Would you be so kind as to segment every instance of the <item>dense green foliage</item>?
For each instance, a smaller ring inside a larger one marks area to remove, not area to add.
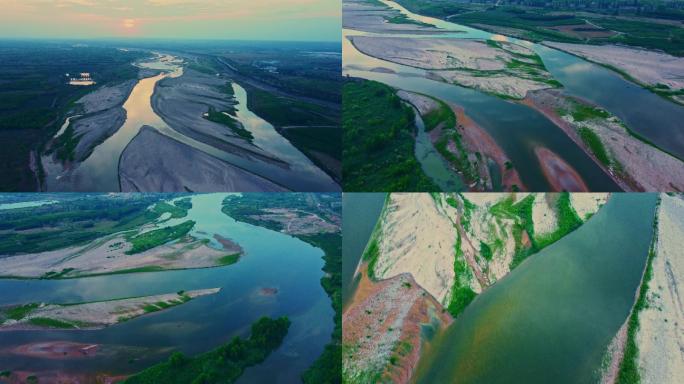
[[[454,275],[455,277],[452,289],[452,294],[447,309],[454,318],[458,317],[463,310],[469,305],[476,296],[476,293],[469,287],[469,282],[472,277],[472,273],[466,262],[465,258],[461,249],[461,236],[457,233],[455,248],[454,269]]]
[[[35,309],[41,305],[38,303],[31,303],[27,304],[18,306],[7,309],[3,312],[0,312],[0,316],[4,317],[8,319],[17,320],[21,320],[27,315]]]
[[[514,219],[516,223],[513,228],[513,233],[515,241],[515,253],[509,268],[513,269],[523,262],[526,258],[558,240],[580,226],[582,222],[572,207],[569,193],[564,192],[558,194],[555,205],[558,224],[558,228],[554,232],[540,236],[535,235],[532,214],[532,208],[534,201],[534,195],[528,196],[519,202],[514,204],[512,198],[504,199],[490,208],[490,211],[493,215],[506,218]],[[522,235],[525,231],[530,241],[529,245],[525,246],[522,241]]]
[[[240,258],[240,253],[233,253],[235,254],[230,254],[222,257],[218,259],[218,263],[221,265],[229,265],[234,264],[238,262]]]
[[[277,127],[294,126],[310,126],[333,125],[339,125],[339,114],[325,107],[306,101],[289,97],[282,96],[253,87],[247,86],[248,96],[248,107],[260,117]]]
[[[341,83],[342,79],[340,75],[341,55],[341,44],[337,42],[293,42],[261,43],[249,42],[241,45],[235,44],[228,50],[220,48],[215,52],[219,55],[240,73],[270,87],[274,87],[293,96],[302,96],[322,100],[339,104],[341,97]],[[273,66],[278,69],[272,71]],[[244,86],[243,82],[239,83]]]
[[[205,118],[210,121],[218,123],[226,126],[239,136],[243,138],[251,141],[253,137],[252,133],[246,129],[244,127],[238,120],[230,115],[223,112],[216,111],[213,107],[210,107]]]
[[[579,122],[594,119],[606,119],[611,117],[610,113],[602,109],[592,106],[577,102],[572,102],[572,110],[570,113],[574,120]]]
[[[78,245],[106,235],[136,228],[159,218],[166,209],[157,209],[147,210],[148,206],[174,196],[173,194],[140,194],[133,196],[122,195],[116,198],[103,194],[91,195],[63,195],[59,196],[59,203],[28,208],[0,211],[0,230],[11,230],[0,237],[0,254],[7,255],[48,251],[74,245]],[[49,200],[51,195],[46,195],[42,199]]]
[[[259,116],[275,126],[283,136],[315,163],[335,179],[340,179],[338,166],[332,165],[322,157],[328,156],[336,162],[341,162],[342,150],[342,134],[339,121],[339,111],[306,101],[289,97],[280,96],[257,88],[248,86],[248,107]]]
[[[343,180],[346,191],[436,191],[440,189],[424,173],[415,156],[415,141],[414,137],[415,127],[413,110],[402,103],[391,88],[381,83],[372,81],[348,81],[343,88],[343,117],[342,122],[344,138],[344,147]]]
[[[448,129],[456,127],[456,117],[453,111],[447,104],[440,100],[434,99],[439,105],[438,108],[433,110],[422,116],[425,126],[425,130],[428,132],[437,127],[441,123],[445,124],[443,127]]]
[[[129,239],[133,247],[125,253],[130,255],[142,252],[148,250],[184,236],[193,228],[196,222],[191,220],[188,220],[177,225],[153,230],[134,236]]]
[[[578,128],[578,133],[583,142],[588,146],[590,150],[596,157],[600,162],[607,166],[611,166],[611,160],[606,149],[601,141],[600,137],[596,133],[590,129],[585,127]]]
[[[128,378],[124,383],[131,384],[162,383],[172,384],[176,383],[189,384],[232,383],[242,374],[245,368],[255,365],[265,360],[267,356],[281,344],[287,333],[291,322],[286,316],[274,320],[269,318],[263,317],[253,324],[251,328],[251,335],[248,339],[234,338],[228,343],[213,350],[194,357],[188,357],[177,351],[169,357],[168,361],[160,363]]]
[[[493,255],[491,247],[487,244],[481,241],[480,242],[480,253],[483,258],[488,261],[491,261]]]

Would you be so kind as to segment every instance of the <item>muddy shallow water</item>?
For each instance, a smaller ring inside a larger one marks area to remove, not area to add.
[[[463,383],[503,383],[512,380],[528,383],[580,383],[599,382],[603,357],[608,345],[626,319],[635,299],[653,235],[653,220],[657,196],[653,194],[613,194],[608,203],[594,216],[577,230],[529,258],[505,277],[476,298],[422,357],[416,375],[418,383],[453,382],[454,378]]]

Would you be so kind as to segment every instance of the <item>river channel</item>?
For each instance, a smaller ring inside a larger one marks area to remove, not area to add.
[[[580,228],[529,258],[509,274],[476,298],[443,334],[438,337],[421,357],[416,375],[418,383],[508,383],[512,381],[524,383],[582,383],[599,382],[603,357],[610,342],[626,319],[635,299],[653,235],[653,221],[657,198],[656,194],[613,194],[607,204]]]
[[[240,244],[246,252],[235,265],[213,268],[101,276],[62,280],[0,280],[0,305],[37,302],[64,303],[107,300],[125,297],[150,295],[205,288],[222,288],[218,294],[198,298],[177,307],[144,316],[100,330],[42,331],[20,331],[0,332],[0,358],[4,369],[38,371],[57,370],[68,373],[87,373],[132,374],[166,358],[176,349],[190,355],[202,353],[229,341],[234,336],[248,336],[250,324],[263,316],[288,316],[293,323],[282,345],[261,364],[247,369],[239,382],[293,383],[299,381],[301,375],[322,352],[332,333],[334,313],[329,298],[321,286],[323,251],[289,235],[234,220],[221,211],[225,194],[192,195],[192,207],[185,218],[170,220],[158,225],[173,225],[186,220],[195,220],[196,224],[191,233],[194,237],[210,240],[211,246],[220,247],[213,236],[219,234]],[[64,359],[47,359],[14,355],[6,351],[20,345],[46,341],[65,341],[100,344],[104,353],[82,358]],[[263,294],[262,288],[273,288],[277,290],[275,295]]]
[[[540,146],[548,147],[576,169],[591,190],[600,191],[613,191],[620,190],[619,186],[597,165],[563,132],[542,114],[528,107],[471,89],[427,79],[424,70],[380,60],[360,53],[347,38],[358,35],[377,36],[399,36],[417,39],[435,37],[461,39],[506,39],[531,48],[538,53],[549,71],[564,86],[563,93],[580,97],[595,103],[619,117],[630,128],[662,148],[684,158],[684,108],[624,79],[612,71],[569,54],[537,44],[509,37],[498,35],[461,25],[415,14],[392,1],[381,0],[386,5],[401,12],[411,19],[434,25],[444,31],[436,34],[373,33],[343,29],[343,74],[378,81],[397,88],[423,93],[464,106],[467,114],[493,137],[511,159],[528,189],[532,191],[547,191],[551,188],[543,175],[533,148]],[[394,72],[376,71],[383,67]]]

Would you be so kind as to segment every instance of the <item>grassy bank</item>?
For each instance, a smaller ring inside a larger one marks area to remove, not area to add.
[[[656,207],[653,225],[653,237],[637,298],[628,321],[627,340],[626,338],[623,357],[615,384],[639,384],[641,380],[638,363],[639,348],[636,341],[636,337],[640,326],[639,316],[641,311],[649,306],[647,295],[648,295],[648,287],[653,275],[653,259],[655,258],[658,241],[658,214],[660,201],[659,199]]]
[[[415,156],[415,117],[412,108],[405,106],[391,88],[379,82],[360,80],[346,82],[343,88],[343,116],[342,123],[344,135],[344,149],[343,178],[346,191],[436,191],[440,189],[425,174]]]
[[[194,357],[187,357],[180,352],[173,353],[166,362],[162,362],[128,378],[124,383],[131,384],[162,383],[172,384],[177,383],[187,384],[232,383],[240,377],[246,368],[263,362],[270,353],[279,347],[286,335],[290,325],[290,320],[286,317],[275,319],[263,317],[251,325],[251,336],[246,339],[235,337],[230,342],[210,351]]]
[[[341,346],[342,330],[342,295],[341,291],[342,285],[341,281],[342,265],[342,244],[340,234],[319,234],[307,236],[297,236],[301,239],[324,251],[323,258],[325,262],[323,269],[325,276],[321,278],[321,284],[331,300],[335,315],[334,321],[335,325],[332,335],[332,339],[323,352],[310,368],[302,374],[302,379],[305,384],[334,384],[341,383],[342,361],[342,350]]]
[[[512,231],[515,242],[515,253],[510,265],[511,270],[521,264],[526,258],[553,243],[576,229],[582,224],[582,220],[578,216],[572,207],[569,193],[565,192],[558,194],[555,204],[555,209],[558,223],[558,227],[554,232],[543,235],[536,235],[534,232],[534,223],[532,217],[532,210],[534,203],[534,195],[530,195],[515,204],[512,197],[503,200],[494,205],[490,209],[490,213],[496,217],[511,219],[515,221]],[[523,244],[523,232],[525,232],[530,240],[529,245]]]
[[[189,220],[180,224],[149,231],[133,237],[129,239],[133,247],[125,254],[131,255],[145,251],[180,238],[188,234],[189,232],[194,226],[196,222],[191,220]]]

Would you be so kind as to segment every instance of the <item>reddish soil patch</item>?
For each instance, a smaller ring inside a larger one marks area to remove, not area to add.
[[[502,149],[490,135],[467,115],[462,107],[457,105],[451,104],[452,109],[457,116],[458,129],[464,139],[464,143],[468,148],[471,153],[478,152],[494,161],[499,167],[502,178],[501,184],[504,191],[512,191],[515,184],[521,192],[527,189],[520,178],[516,169],[512,167],[507,170],[506,163],[510,164],[510,160]],[[480,173],[489,173],[486,168],[486,164],[483,164],[485,169],[479,169]]]
[[[13,371],[9,378],[2,379],[9,384],[26,384],[31,376],[38,378],[38,383],[43,384],[90,384],[94,383],[101,384],[111,384],[120,383],[128,377],[121,375],[116,376],[104,373],[97,374],[71,373],[60,371],[28,372],[27,371]]]
[[[551,186],[554,192],[568,191],[573,192],[589,192],[588,188],[578,173],[567,163],[556,154],[548,149],[543,147],[536,147],[535,152],[540,164],[544,175]]]
[[[614,181],[623,188],[630,188],[635,189],[635,182],[628,180],[624,181],[618,178],[605,167],[586,146],[577,133],[573,125],[561,118],[556,109],[563,104],[563,96],[556,90],[541,90],[528,93],[525,99],[520,102],[520,103],[536,110],[541,113],[558,127],[574,142]],[[583,104],[592,105],[584,100],[577,98],[572,99]]]
[[[276,288],[272,288],[264,287],[259,290],[259,294],[262,296],[274,296],[278,293],[278,289]]]
[[[67,359],[91,357],[96,355],[100,348],[98,344],[86,344],[63,341],[55,341],[51,342],[42,342],[20,345],[8,351],[13,354],[30,357],[53,359]]]
[[[214,234],[214,238],[220,243],[227,252],[235,253],[239,253],[242,254],[243,250],[241,246],[230,239],[224,237],[218,234]]]
[[[402,274],[382,281],[374,282],[367,277],[367,262],[358,268],[362,276],[352,299],[343,315],[343,342],[347,345],[359,345],[354,358],[362,364],[367,358],[372,359],[381,346],[386,344],[399,331],[399,335],[392,353],[393,363],[388,363],[382,370],[383,381],[401,384],[410,382],[419,360],[423,343],[421,337],[421,324],[430,323],[430,312],[439,317],[442,329],[452,322],[451,317],[433,297],[417,284],[410,274]],[[402,326],[398,329],[392,329],[398,321]],[[408,347],[402,348],[401,344]]]

